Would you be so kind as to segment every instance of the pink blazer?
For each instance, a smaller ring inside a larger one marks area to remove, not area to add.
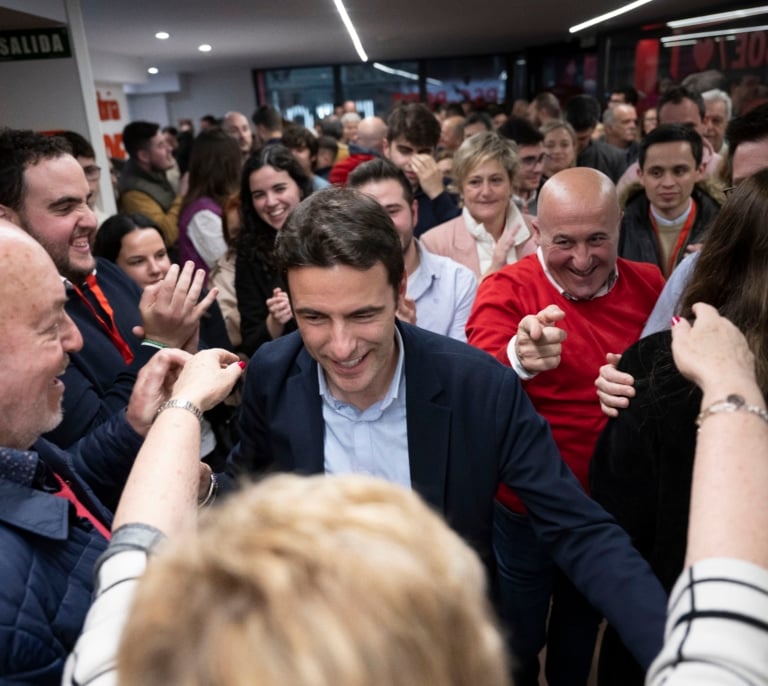
[[[475,239],[467,230],[463,215],[455,218],[433,228],[424,233],[419,239],[423,246],[433,253],[449,257],[472,270],[478,279],[482,278]],[[515,250],[518,261],[527,255],[536,251],[537,247],[531,235],[530,239],[521,238],[521,242],[515,245]],[[530,231],[530,224],[531,216],[526,214],[523,217]]]

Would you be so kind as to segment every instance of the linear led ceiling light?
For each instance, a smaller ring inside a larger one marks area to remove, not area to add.
[[[759,7],[749,8],[683,19],[667,22],[668,27],[674,29],[683,28],[692,26],[731,21],[768,13],[768,6],[761,6]]]
[[[603,22],[633,10],[646,4],[653,0],[637,0],[617,9],[601,15],[594,18],[573,26],[569,28],[569,33],[575,33],[592,26]]]
[[[670,43],[678,44],[682,41],[691,40],[697,40],[703,38],[722,36],[727,36],[744,33],[762,31],[768,30],[768,25],[756,26],[708,31],[686,34],[682,34],[663,37],[660,39],[662,44],[666,45]]]
[[[341,17],[343,22],[352,41],[359,57],[362,62],[367,62],[368,58],[355,28],[342,1],[343,0],[334,0],[334,3],[338,12]]]

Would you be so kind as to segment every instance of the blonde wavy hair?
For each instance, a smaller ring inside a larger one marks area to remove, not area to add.
[[[507,686],[509,682],[503,644],[488,607],[483,569],[477,557],[414,493],[383,481],[359,476],[320,476],[308,478],[280,474],[230,498],[202,521],[198,532],[172,544],[153,560],[138,590],[133,611],[124,632],[118,659],[119,683],[125,686],[205,685],[230,686],[477,686]]]

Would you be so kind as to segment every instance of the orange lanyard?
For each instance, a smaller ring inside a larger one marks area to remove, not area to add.
[[[129,364],[133,361],[134,357],[133,353],[130,347],[122,337],[115,323],[113,310],[110,304],[98,283],[95,274],[91,272],[86,279],[86,283],[109,320],[108,322],[98,313],[93,305],[78,286],[72,284],[73,288],[81,299],[86,305],[122,355],[126,363]]]
[[[111,536],[109,529],[102,524],[96,516],[89,510],[85,506],[76,496],[69,485],[58,475],[58,474],[52,473],[59,485],[59,490],[54,495],[61,497],[69,501],[74,505],[76,514],[80,519],[87,519],[102,536],[109,541]]]
[[[691,208],[685,223],[680,232],[669,261],[668,270],[664,276],[669,276],[673,270],[676,264],[678,255],[685,244],[695,219],[697,209],[695,200],[691,197]],[[656,220],[649,205],[649,214],[653,229],[656,236],[659,248],[661,245],[658,228]]]

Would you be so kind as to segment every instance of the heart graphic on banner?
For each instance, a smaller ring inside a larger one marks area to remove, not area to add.
[[[715,50],[714,42],[710,37],[703,40],[699,40],[693,48],[693,56],[695,64],[700,71],[706,70],[714,54]]]

